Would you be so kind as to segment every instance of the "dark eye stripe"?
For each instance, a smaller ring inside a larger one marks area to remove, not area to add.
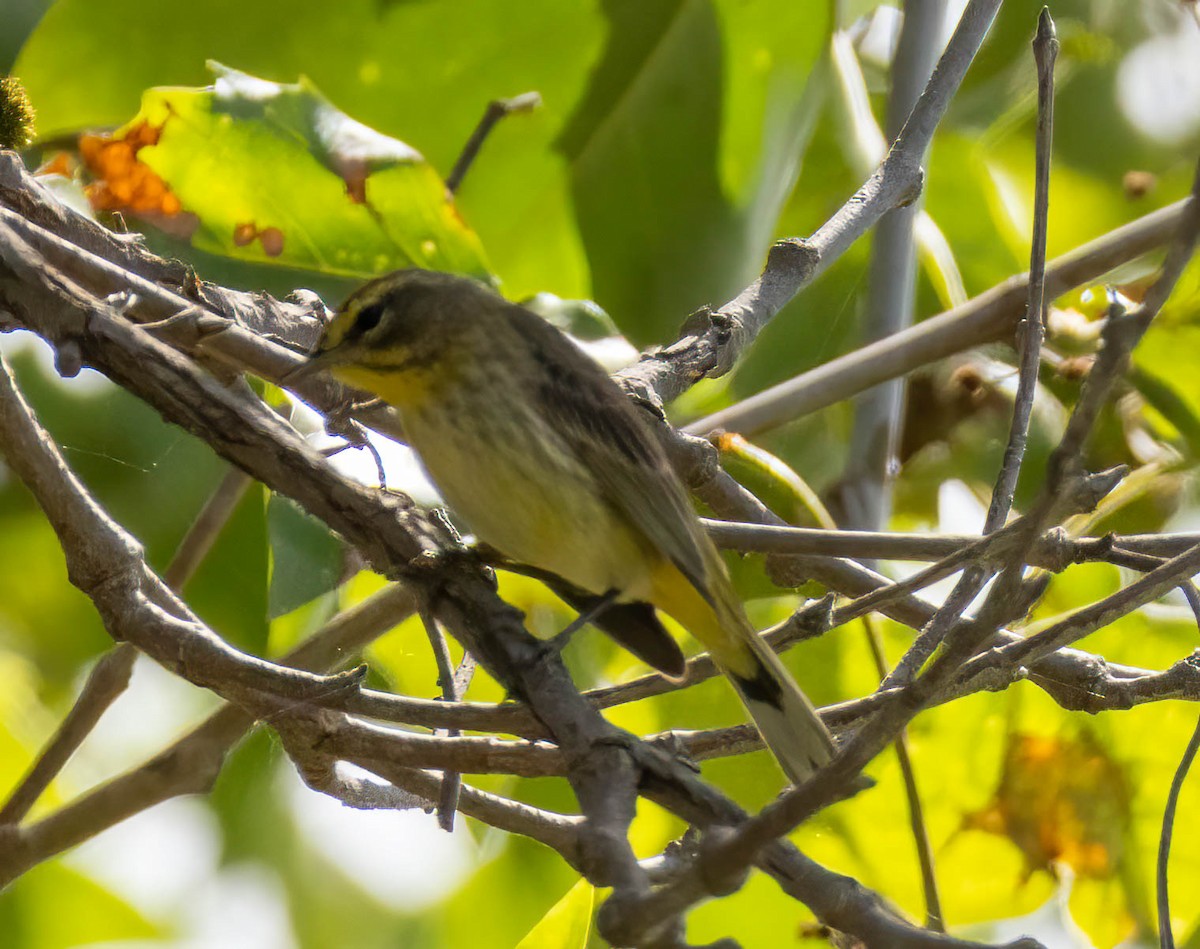
[[[358,335],[368,332],[378,326],[384,313],[384,307],[382,303],[375,303],[362,308],[357,314],[353,328],[353,332]]]

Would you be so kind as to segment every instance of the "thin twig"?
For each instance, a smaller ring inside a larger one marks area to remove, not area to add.
[[[1156,568],[1165,562],[1164,558],[1133,552],[1114,545],[1103,559],[1111,564],[1145,572]],[[1198,624],[1200,624],[1200,593],[1189,576],[1181,581],[1179,589],[1187,601]]]
[[[1120,617],[1157,599],[1176,586],[1183,580],[1200,572],[1200,545],[1167,561],[1108,597],[1072,613],[1063,619],[1028,637],[980,654],[962,667],[962,679],[967,680],[986,666],[1027,664],[1063,646],[1070,645],[1092,632],[1110,624]]]
[[[886,560],[934,562],[956,556],[965,547],[982,543],[996,543],[995,534],[984,540],[977,535],[872,531],[831,530],[701,518],[708,534],[719,547],[746,552],[809,555],[870,561]],[[1063,559],[1075,561],[1104,560],[1112,547],[1143,555],[1170,557],[1200,542],[1200,533],[1185,532],[1070,538],[1060,532],[1051,531],[1043,534],[1030,552],[1030,565],[1058,569]]]
[[[1198,161],[1189,199],[1176,236],[1169,248],[1159,273],[1137,308],[1127,314],[1114,295],[1101,336],[1102,345],[1059,443],[1050,455],[1041,491],[1024,519],[1029,546],[1043,526],[1049,522],[1062,494],[1069,492],[1070,481],[1083,473],[1082,459],[1084,448],[1099,415],[1129,362],[1131,352],[1141,339],[1176,285],[1200,238],[1200,165]],[[1022,567],[1026,558],[1023,554],[1004,568],[985,605],[995,604],[997,611],[1020,597]],[[968,657],[975,644],[975,640],[966,640],[939,658],[942,668],[934,678],[945,675],[950,668]],[[1010,657],[1046,654],[1047,630],[1027,639],[1024,654],[1014,647],[1007,647]],[[1143,581],[1161,576],[1168,566],[1187,559],[1195,550],[1180,555],[1149,574]],[[1065,627],[1058,634],[1068,642],[1074,641]],[[1136,582],[1127,591],[1138,587]]]
[[[885,526],[890,515],[895,449],[899,442],[905,389],[902,377],[864,392],[856,402],[848,463],[838,488],[843,525],[851,529],[877,530]],[[919,197],[910,204],[891,210],[881,218],[873,236],[866,300],[861,326],[861,340],[865,343],[888,337],[912,324],[915,299],[916,256],[914,234],[922,203]],[[945,0],[907,0],[890,76],[891,82],[887,108],[887,141],[893,142],[929,78],[937,58]]]
[[[209,790],[229,749],[254,725],[253,717],[236,706],[225,705],[193,730],[147,762],[86,793],[42,819],[22,826],[6,857],[0,854],[0,886],[34,866],[134,815],[172,797]],[[395,583],[338,615],[280,661],[308,669],[337,668],[356,656],[363,645],[389,629],[416,608],[413,594]]]
[[[119,643],[108,653],[100,658],[88,676],[75,702],[57,731],[39,754],[27,774],[16,787],[0,812],[0,825],[20,822],[97,724],[104,713],[127,688],[138,652],[130,643]],[[173,590],[180,591],[203,559],[252,480],[242,472],[231,468],[185,535],[163,575],[164,580]]]
[[[1170,914],[1168,870],[1174,823],[1179,799],[1183,784],[1200,748],[1200,721],[1198,721],[1172,780],[1164,812],[1156,863],[1156,883],[1160,949],[1174,949],[1175,945]]]
[[[211,549],[216,540],[242,500],[252,482],[251,478],[239,469],[229,468],[187,531],[162,575],[165,583],[177,592],[181,592]]]
[[[433,653],[438,673],[438,683],[444,701],[457,702],[460,697],[456,689],[455,672],[452,662],[447,641],[435,618],[427,610],[421,609],[419,614]],[[437,816],[439,827],[448,832],[453,832],[455,815],[461,784],[461,774],[453,771],[443,771],[443,779],[440,786]],[[461,733],[456,727],[444,731],[446,737],[458,737]]]
[[[935,931],[944,931],[933,857],[914,768],[908,745],[907,732],[901,731],[896,737],[895,748],[904,783],[910,819],[920,870],[927,911],[926,927]],[[777,475],[783,482],[799,486],[807,498],[805,503],[810,513],[827,532],[832,532],[836,525],[835,518],[816,494],[806,490],[803,480],[781,460],[763,458],[771,464]],[[863,615],[863,630],[880,682],[886,677],[888,670],[881,629],[873,616]],[[906,21],[906,29],[930,26],[917,20],[913,22]],[[846,621],[830,616],[830,625],[841,625]]]
[[[945,932],[944,917],[938,887],[933,849],[931,845],[915,770],[910,752],[907,730],[902,730],[897,735],[894,746],[904,785],[909,812],[910,828],[916,848],[926,906],[926,927],[936,932]],[[868,616],[863,619],[868,632],[867,640],[879,680],[883,682],[888,670],[888,664],[882,649],[882,636],[873,617]]]
[[[947,357],[984,344],[1011,337],[1015,324],[1023,316],[1028,296],[1028,273],[1013,277],[958,306],[879,341],[860,347],[683,427],[684,432],[702,436],[719,429],[751,436],[787,423]],[[1187,206],[1186,198],[1115,229],[1055,259],[1046,268],[1047,296],[1051,299],[1086,284],[1172,240]]]
[[[1175,286],[1200,237],[1200,161],[1182,220],[1158,275],[1138,308],[1127,315],[1114,300],[1102,333],[1102,346],[1058,445],[1050,455],[1043,487],[1021,524],[1030,544],[1060,504],[1062,495],[1071,493],[1070,483],[1084,471],[1080,458],[1093,426],[1137,344]],[[976,671],[985,673],[1040,658],[1150,601],[1195,572],[1198,546],[1182,553],[1112,596],[1034,635],[970,659],[981,639],[979,633],[965,631],[933,664],[921,684],[925,701],[955,679],[967,682]],[[1022,552],[1005,567],[981,610],[1001,624],[1012,611],[1024,608],[1037,590],[1029,587],[1021,576],[1026,555]],[[1098,476],[1082,476],[1085,482]],[[910,699],[920,704],[919,696]]]
[[[1130,355],[1176,285],[1200,238],[1200,165],[1198,161],[1189,199],[1161,269],[1137,308],[1127,314],[1114,296],[1101,336],[1102,345],[1058,445],[1050,455],[1042,489],[1024,519],[1029,544],[1048,521],[1072,479],[1082,474],[1082,451],[1100,413],[1128,363]],[[1059,646],[1075,641],[1079,636],[1075,623],[1095,629],[1127,611],[1125,601],[1136,598],[1195,554],[1195,547],[1166,563],[1110,598],[1082,612],[1020,643],[1007,646],[990,654],[991,662],[1019,662],[1051,652]],[[1021,598],[1024,553],[1005,567],[985,604],[998,615]],[[970,636],[942,655],[928,674],[928,682],[946,682],[958,667],[974,650],[977,640]],[[974,659],[965,668],[974,666]]]
[[[1054,95],[1054,65],[1057,57],[1058,45],[1054,24],[1046,7],[1039,16],[1033,48],[1038,80],[1038,112],[1035,148],[1035,186],[1029,293],[1025,315],[1017,329],[1019,358],[1018,381],[1009,436],[983,529],[983,534],[990,534],[1004,525],[1010,512],[1024,456],[1038,379],[1042,346],[1045,336],[1045,273]]]
[[[752,863],[757,853],[844,792],[865,765],[877,755],[914,716],[948,686],[960,669],[961,659],[952,656],[950,650],[912,684],[895,691],[895,697],[884,704],[873,718],[869,719],[841,749],[835,759],[809,781],[788,791],[778,800],[713,844],[707,865],[697,869],[720,878]],[[1200,569],[1200,546],[1170,561],[1113,596],[1081,610],[1037,636],[994,651],[1008,654],[1001,666],[1011,669],[1027,653],[1035,659],[1150,601]],[[1200,202],[1190,202],[1184,225],[1158,280],[1174,282],[1182,268],[1177,262],[1183,249],[1190,255],[1200,224],[1191,218],[1200,214]],[[1010,606],[994,596],[986,601],[979,620],[980,631],[972,631],[973,638],[985,634]],[[964,672],[981,663],[982,656],[961,667]],[[1030,641],[1040,639],[1039,645],[1030,651]],[[1159,305],[1166,295],[1154,294]],[[1029,519],[1036,529],[1041,518]],[[1146,324],[1153,316],[1153,311],[1145,316]]]
[[[1038,84],[1038,119],[1036,131],[1034,209],[1027,306],[1016,333],[1019,356],[1018,381],[1009,433],[982,532],[986,537],[1003,527],[1010,513],[1024,456],[1038,380],[1045,329],[1045,255],[1048,214],[1050,161],[1053,126],[1054,68],[1058,47],[1054,26],[1047,7],[1042,9],[1033,42]],[[953,636],[958,620],[994,573],[983,565],[974,564],[965,569],[943,605],[913,643],[884,685],[906,685],[947,636]]]
[[[469,169],[477,157],[484,143],[496,124],[508,115],[533,111],[541,105],[541,95],[536,92],[529,92],[511,98],[495,100],[488,104],[481,119],[464,146],[451,171],[445,179],[445,186],[451,194],[456,193]]]
[[[65,765],[113,702],[127,687],[137,650],[124,642],[102,656],[90,673],[76,701],[51,739],[41,751],[26,774],[17,785],[0,811],[0,825],[19,823]]]
[[[919,193],[923,179],[921,158],[988,31],[1000,4],[999,0],[970,0],[940,61],[891,150],[873,174],[839,210],[809,238],[779,241],[770,250],[765,268],[759,278],[705,320],[690,320],[684,338],[663,349],[643,357],[637,364],[617,374],[617,378],[633,393],[653,405],[669,402],[704,377],[728,373],[743,350],[775,314],[893,208],[909,202]]]
[[[1066,708],[1083,709],[1119,707],[1111,702],[1127,697],[1128,693],[1110,683],[1103,696],[1095,695],[1088,684],[1097,673],[1098,658],[1074,649],[1044,658],[1033,671],[1032,679]],[[846,596],[859,597],[893,586],[886,578],[859,564],[843,558],[787,555],[768,560],[768,570],[780,585],[795,585],[811,578]],[[676,466],[695,476],[690,487],[702,501],[721,517],[787,528],[787,524],[717,465],[706,465],[691,457],[684,459],[676,458]],[[914,595],[908,594],[878,605],[879,611],[899,623],[918,630],[928,624],[936,612],[936,606]],[[636,682],[599,691],[613,701],[629,701],[666,690],[668,681],[660,676],[650,676]],[[799,629],[789,622],[767,637],[776,650],[814,634],[803,623]],[[707,655],[689,662],[686,681],[714,673]],[[1105,484],[1087,500],[1088,491],[1080,491],[1079,508],[1095,503],[1115,481],[1115,474],[1101,479]],[[1018,634],[977,624],[982,633],[992,635],[997,644],[1022,640]],[[1168,684],[1152,678],[1139,680],[1154,695]],[[1131,677],[1143,676],[1140,672],[1130,672]]]
[[[971,569],[982,570],[1016,535],[1014,530],[1003,530],[982,538],[977,538],[942,559],[911,575],[857,598],[835,610],[830,621],[834,627],[870,612],[878,612],[888,604],[931,585],[959,571],[966,565]],[[955,589],[951,597],[964,595]],[[960,613],[969,603],[969,599],[959,608]]]
[[[579,830],[584,818],[538,808],[463,784],[460,791],[459,806],[461,812],[491,826],[537,840],[559,853],[570,866],[582,873],[583,867],[579,845]],[[441,775],[382,761],[375,761],[370,770],[393,785],[418,795],[427,802],[441,798]]]

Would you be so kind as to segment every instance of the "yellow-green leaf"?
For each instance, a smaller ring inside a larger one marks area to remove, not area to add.
[[[488,270],[479,238],[461,218],[440,176],[418,151],[359,122],[335,108],[305,76],[292,85],[269,82],[210,61],[216,84],[203,88],[162,87],[146,90],[138,115],[112,138],[84,137],[80,149],[99,182],[91,192],[97,206],[144,216],[200,249],[252,261],[267,262],[361,278],[409,265],[485,276]]]
[[[516,949],[584,949],[588,941],[596,889],[589,883],[582,879],[564,895],[519,943]]]

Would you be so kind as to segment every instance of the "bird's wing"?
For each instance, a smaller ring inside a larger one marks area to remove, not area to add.
[[[513,307],[510,316],[530,345],[536,364],[535,378],[528,381],[539,388],[538,405],[573,454],[584,462],[607,500],[706,597],[710,595],[713,560],[705,554],[711,548],[682,485],[669,464],[664,449],[639,410],[601,368],[556,329],[522,308]]]
[[[653,606],[642,602],[617,603],[609,605],[591,619],[591,623],[605,632],[621,646],[650,666],[675,679],[682,677],[686,669],[686,661],[679,645],[661,623]],[[551,575],[544,579],[553,591],[581,614],[595,606],[599,598],[573,587],[561,578]]]

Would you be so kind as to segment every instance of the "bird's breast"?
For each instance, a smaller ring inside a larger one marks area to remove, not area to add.
[[[480,404],[467,393],[445,394],[401,410],[405,429],[430,476],[450,506],[480,539],[514,560],[556,573],[585,590],[601,594],[613,588],[635,592],[645,585],[652,556],[639,532],[605,497],[597,480],[570,448],[527,407],[498,403]]]

